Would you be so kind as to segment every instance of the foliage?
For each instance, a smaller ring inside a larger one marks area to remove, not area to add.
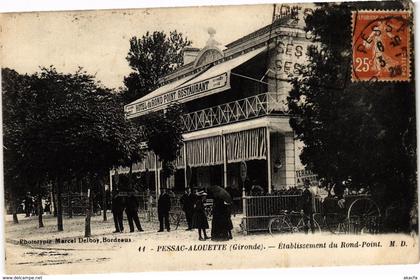
[[[162,162],[162,171],[165,177],[167,177],[173,173],[175,169],[174,165],[172,163],[179,156],[179,152],[182,146],[182,139],[183,125],[181,117],[184,109],[178,104],[173,104],[164,111],[153,112],[148,114],[142,118],[143,130],[144,136],[147,141],[149,149],[155,153]]]
[[[100,176],[106,174],[112,166],[126,163],[130,158],[141,159],[138,147],[140,133],[136,127],[125,119],[122,98],[110,90],[101,86],[95,82],[94,77],[84,72],[80,69],[74,74],[59,73],[54,67],[42,68],[40,72],[29,76],[23,76],[10,69],[3,69],[3,96],[5,117],[4,122],[5,138],[5,160],[8,169],[16,165],[14,176],[23,177],[30,177],[34,180],[43,180],[59,178],[64,179],[79,176]]]
[[[28,113],[28,104],[23,92],[29,87],[29,76],[19,74],[15,71],[11,69],[6,68],[2,70],[2,92],[3,126],[3,147],[4,179],[6,192],[14,191],[18,195],[23,196],[25,190],[19,188],[11,189],[10,186],[21,186],[23,178],[19,177],[23,155],[21,148],[22,130],[22,123],[24,123]]]
[[[289,108],[293,116],[290,121],[297,138],[305,143],[301,156],[302,162],[321,176],[336,182],[351,176],[355,184],[369,185],[374,193],[384,195],[382,202],[385,204],[390,200],[401,198],[411,202],[412,196],[415,192],[416,180],[415,172],[416,168],[415,97],[414,84],[401,82],[391,83],[373,83],[351,82],[351,63],[352,59],[351,38],[351,11],[355,9],[368,9],[372,2],[364,3],[322,4],[317,10],[306,18],[306,30],[314,35],[315,46],[308,48],[309,62],[300,75],[293,80],[293,87],[288,98]],[[403,8],[401,2],[374,2],[374,5],[383,5],[383,9],[394,9]]]
[[[128,90],[124,94],[125,102],[128,103],[137,99],[152,91],[158,87],[158,80],[177,68],[183,64],[183,55],[182,51],[184,47],[192,45],[190,41],[180,33],[175,30],[168,35],[161,31],[156,31],[152,33],[148,32],[139,39],[135,36],[130,39],[130,48],[126,58],[133,72],[124,78],[124,83]]]

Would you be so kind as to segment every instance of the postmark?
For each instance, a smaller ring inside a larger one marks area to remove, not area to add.
[[[383,11],[361,10],[352,13],[353,34],[352,39],[352,81],[355,82],[399,82],[410,81],[410,55],[411,51],[410,44],[410,15],[409,11]]]

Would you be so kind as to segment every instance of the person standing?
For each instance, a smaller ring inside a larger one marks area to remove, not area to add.
[[[113,191],[112,202],[112,209],[115,228],[114,234],[115,233],[124,231],[123,221],[124,203],[124,198],[120,195],[118,190],[114,190],[116,191]]]
[[[225,241],[233,238],[231,233],[233,226],[230,215],[231,216],[230,205],[221,198],[215,197],[213,204],[213,214],[211,234],[211,239],[218,241]]]
[[[194,210],[194,205],[196,200],[196,196],[192,193],[190,188],[187,188],[183,196],[181,197],[180,202],[182,204],[182,208],[185,213],[188,228],[185,230],[192,230],[192,221]]]
[[[311,191],[309,190],[310,186],[310,184],[309,180],[305,180],[304,185],[304,190],[302,194],[302,211],[304,216],[305,224],[305,234],[306,232],[307,234],[310,227],[312,233],[314,233],[315,229],[313,217],[313,199]]]
[[[193,214],[192,219],[192,228],[198,229],[199,239],[200,241],[204,241],[209,238],[208,237],[206,231],[209,227],[208,221],[207,218],[204,207],[204,201],[205,203],[207,193],[203,192],[205,191],[201,191],[196,194],[196,200],[194,204]]]
[[[137,200],[133,193],[130,193],[127,198],[126,203],[126,208],[125,210],[130,229],[130,232],[134,232],[134,222],[139,232],[143,232],[144,231],[141,226],[138,215],[138,209],[139,205]]]
[[[25,211],[26,217],[30,217],[31,213],[32,214],[34,202],[33,201],[33,197],[32,197],[30,192],[27,192],[24,203],[25,207]]]
[[[45,205],[44,210],[45,213],[51,214],[51,202],[49,198],[48,197],[45,201]]]
[[[168,194],[166,189],[161,189],[161,193],[158,200],[158,217],[160,226],[158,232],[163,232],[164,230],[164,225],[168,232],[170,231],[169,214],[169,212],[171,208],[171,202],[169,194]]]

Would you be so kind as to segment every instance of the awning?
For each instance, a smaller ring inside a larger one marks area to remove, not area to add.
[[[128,118],[132,118],[146,114],[150,112],[164,109],[172,102],[184,103],[189,101],[195,99],[230,89],[230,71],[246,62],[266,50],[267,50],[266,46],[261,48],[254,50],[232,59],[213,66],[207,70],[195,77],[190,76],[164,86],[133,102],[125,106],[125,111]]]
[[[139,107],[142,103],[157,97],[171,91],[175,90],[176,88],[189,80],[193,79],[198,75],[192,75],[180,79],[171,83],[165,85],[151,92],[145,96],[130,103],[124,106],[124,109],[128,117],[134,117],[138,115],[138,110],[136,110],[136,105],[140,110],[141,108]]]
[[[184,83],[196,77],[198,75],[191,75],[186,77],[185,77],[168,84],[165,85],[151,92],[145,96],[132,102],[127,105],[132,105],[151,98],[155,97],[173,90]]]
[[[215,136],[213,137],[199,139],[187,142],[185,142],[186,147],[187,163],[190,167],[206,166],[210,166],[214,165],[223,164],[223,141],[222,136]]]
[[[266,159],[267,151],[266,128],[264,127],[252,129],[226,134],[226,159],[227,163],[231,163],[249,160],[257,160]],[[209,166],[223,164],[224,157],[223,136],[219,134],[218,136],[208,137],[185,142],[186,147],[187,163],[190,167]]]
[[[257,160],[266,159],[267,150],[266,141],[266,128],[256,128],[258,129],[247,130],[229,134],[226,135],[226,152],[227,162],[231,163],[234,162],[238,162],[248,160]]]
[[[224,134],[225,139],[226,151],[224,151],[223,136],[219,135],[186,141],[181,148],[178,158],[174,162],[177,169],[181,169],[185,168],[185,160],[188,166],[193,167],[213,166],[223,164],[224,158],[224,152],[226,152],[226,159],[227,163],[232,163],[250,160],[262,160],[267,158],[267,134],[266,127],[257,127],[259,128],[247,129],[236,132]],[[152,151],[147,151],[141,162],[133,164],[132,168],[132,172],[155,171],[156,157]],[[129,173],[129,167],[118,167],[118,174],[122,174]],[[162,168],[162,162],[158,160],[157,165],[158,170]],[[184,148],[185,150],[186,158],[184,158]],[[114,175],[113,170],[110,175]]]

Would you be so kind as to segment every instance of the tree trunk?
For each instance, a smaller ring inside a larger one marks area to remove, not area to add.
[[[17,214],[17,208],[19,204],[18,203],[17,198],[14,192],[13,187],[11,190],[11,204],[12,210],[13,222],[16,224],[20,223],[19,222]]]
[[[131,162],[130,162],[129,175],[129,179],[128,186],[130,191],[133,190],[132,177],[132,167],[133,163]]]
[[[56,180],[52,187],[51,192],[52,192],[52,196],[53,212],[53,216],[56,217],[57,217],[57,201],[56,197],[55,192],[57,185],[57,180]]]
[[[13,211],[12,215],[13,217],[13,222],[16,224],[20,223],[19,222],[16,209],[16,203],[15,201],[11,203],[15,204],[12,206],[14,206],[12,210]]]
[[[68,196],[68,212],[69,218],[73,218],[73,200],[72,193],[73,192],[69,191]]]
[[[101,182],[102,186],[101,185],[102,195],[102,203],[103,217],[103,221],[107,221],[107,201],[105,185],[107,185]]]
[[[43,215],[42,202],[42,192],[40,183],[37,183],[38,191],[37,201],[37,205],[38,209],[37,208],[38,214],[38,220],[39,228],[40,228],[44,227],[42,215]]]
[[[92,195],[91,190],[89,187],[88,192],[87,202],[86,209],[85,228],[85,237],[90,237],[91,235],[91,217],[93,206],[93,200],[91,199]]]
[[[56,181],[58,182],[57,185],[57,227],[58,231],[63,231],[63,219],[62,214],[63,216],[62,209],[62,194],[61,194],[63,182],[61,178],[60,178]]]

